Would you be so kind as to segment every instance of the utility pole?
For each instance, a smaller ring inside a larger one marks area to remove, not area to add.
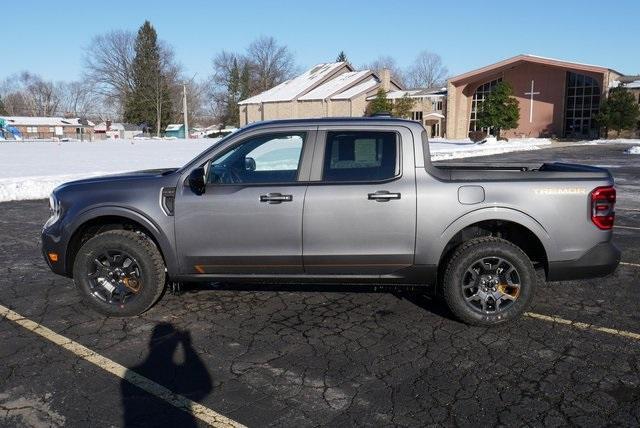
[[[184,123],[185,139],[189,139],[188,115],[187,106],[186,84],[187,83],[183,83],[183,107]]]

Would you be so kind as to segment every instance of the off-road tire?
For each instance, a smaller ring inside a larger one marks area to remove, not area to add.
[[[537,278],[535,270],[530,259],[519,247],[508,241],[494,237],[480,237],[468,241],[460,245],[449,259],[443,279],[442,288],[444,299],[448,307],[455,317],[467,324],[481,326],[492,326],[506,322],[522,315],[528,308],[532,300],[537,283]],[[482,258],[493,256],[500,257],[507,260],[517,269],[520,280],[520,292],[518,298],[507,308],[495,314],[480,313],[469,306],[463,297],[462,279],[467,269],[476,261]]]
[[[111,230],[99,234],[86,241],[79,250],[75,258],[73,266],[73,273],[74,281],[85,303],[99,313],[111,317],[126,317],[142,314],[156,303],[164,291],[166,279],[165,265],[161,254],[153,241],[142,233],[126,230]],[[143,282],[140,290],[133,300],[120,306],[107,303],[100,300],[92,294],[88,276],[90,267],[97,254],[107,249],[116,250],[123,250],[134,257],[142,273]]]

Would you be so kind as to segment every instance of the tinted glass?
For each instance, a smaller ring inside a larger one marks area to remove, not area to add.
[[[208,183],[225,184],[287,183],[296,181],[305,135],[304,133],[294,133],[290,134],[273,134],[256,137],[248,140],[211,160],[208,170]]]
[[[391,178],[396,175],[397,155],[397,135],[393,132],[328,132],[325,152],[323,180],[333,182],[368,181],[378,181]]]

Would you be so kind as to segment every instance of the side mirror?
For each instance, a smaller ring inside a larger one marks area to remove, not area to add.
[[[250,157],[246,157],[245,160],[245,170],[248,171],[255,171],[256,169],[256,163],[254,158]]]
[[[205,179],[205,172],[203,167],[200,167],[193,170],[190,174],[188,180],[189,186],[194,193],[198,195],[201,195],[205,193],[206,186]]]

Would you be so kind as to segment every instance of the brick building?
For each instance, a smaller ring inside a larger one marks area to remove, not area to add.
[[[64,139],[93,140],[94,124],[88,120],[76,118],[46,117],[2,116],[7,125],[17,128],[20,132],[24,140],[41,139]]]
[[[507,137],[544,137],[595,138],[600,132],[593,116],[598,112],[601,101],[607,96],[610,87],[615,86],[624,75],[610,68],[583,64],[528,55],[519,55],[512,58],[453,77],[448,82],[447,125],[447,138],[465,138],[470,131],[478,129],[476,113],[487,95],[498,82],[503,81],[511,85],[520,107],[520,118],[517,128],[501,133]]]
[[[346,62],[337,62],[317,65],[298,76],[257,95],[239,102],[241,126],[258,121],[276,119],[347,116],[348,117],[363,117],[368,102],[367,98],[376,93],[381,86],[385,91],[402,90],[401,86],[391,78],[388,70],[383,70],[380,75],[370,70],[354,71],[351,65]]]

